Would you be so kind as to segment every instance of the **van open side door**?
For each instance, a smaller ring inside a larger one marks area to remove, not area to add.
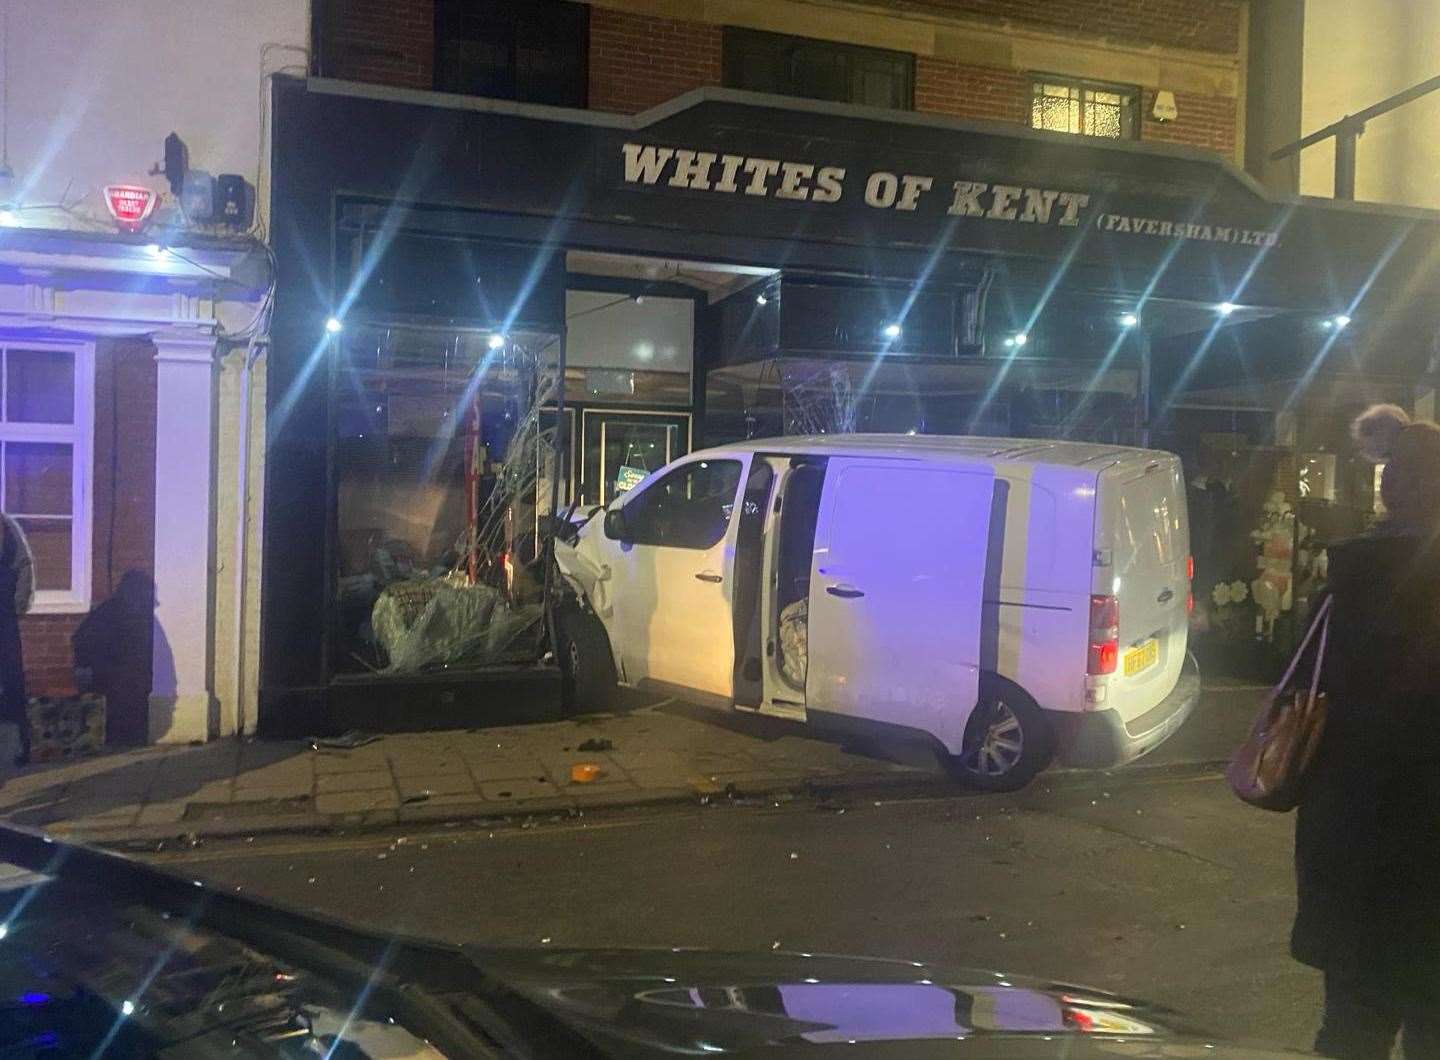
[[[960,752],[966,722],[978,699],[982,600],[995,472],[987,465],[928,464],[921,461],[862,457],[830,458],[821,497],[809,588],[806,713],[818,711],[898,725],[933,733],[952,754]]]

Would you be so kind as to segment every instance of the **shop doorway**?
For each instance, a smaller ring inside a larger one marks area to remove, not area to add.
[[[586,408],[582,414],[581,450],[583,454],[581,492],[584,503],[603,506],[636,485],[649,474],[690,451],[692,440],[692,418],[689,413],[603,408]]]

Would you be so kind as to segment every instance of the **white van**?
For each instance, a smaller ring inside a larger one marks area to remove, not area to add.
[[[1199,675],[1187,652],[1190,563],[1188,522],[1180,460],[1169,453],[1086,443],[962,437],[847,435],[753,441],[695,453],[651,474],[556,550],[560,568],[577,599],[559,613],[559,657],[577,701],[598,702],[616,682],[812,723],[899,727],[933,737],[959,773],[984,788],[1011,789],[1024,785],[1057,754],[1074,765],[1111,766],[1150,752],[1181,725],[1199,698]]]

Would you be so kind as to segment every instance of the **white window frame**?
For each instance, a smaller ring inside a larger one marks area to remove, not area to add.
[[[17,424],[3,421],[6,379],[0,375],[0,441],[64,443],[72,446],[72,513],[71,590],[36,590],[31,614],[72,614],[88,612],[92,599],[93,476],[95,363],[93,342],[63,342],[0,337],[0,350],[41,350],[71,353],[74,360],[74,414],[72,424]]]

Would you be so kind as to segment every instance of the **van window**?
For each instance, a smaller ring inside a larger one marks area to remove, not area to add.
[[[686,464],[668,473],[634,496],[623,506],[630,539],[636,544],[703,550],[713,547],[724,537],[733,511],[742,471],[742,463],[734,460],[706,460]]]
[[[1119,531],[1115,557],[1117,570],[1153,570],[1170,567],[1184,559],[1183,551],[1188,541],[1188,527],[1185,523],[1184,493],[1178,470],[1158,468],[1120,485],[1119,497]]]

